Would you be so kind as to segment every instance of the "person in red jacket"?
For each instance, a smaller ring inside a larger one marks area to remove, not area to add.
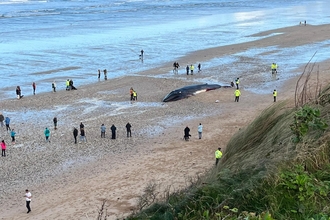
[[[2,140],[1,145],[2,152],[2,156],[5,157],[6,155],[5,150],[6,152],[6,145],[4,140]]]

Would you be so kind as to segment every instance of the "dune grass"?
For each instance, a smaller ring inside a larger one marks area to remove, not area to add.
[[[325,124],[330,124],[330,87],[326,87],[320,94],[317,99],[298,108],[289,108],[285,102],[278,103],[263,111],[251,124],[237,132],[228,143],[225,153],[218,166],[213,168],[204,176],[193,183],[185,189],[175,192],[152,204],[147,208],[134,214],[126,219],[145,219],[164,220],[185,219],[189,220],[212,219],[317,219],[330,219],[330,133],[326,125],[322,130],[314,124],[321,121]],[[304,106],[308,106],[308,108],[320,112],[320,116],[315,116],[317,121],[313,120],[307,123],[308,129],[299,141],[295,141],[295,134],[291,128],[297,114]]]

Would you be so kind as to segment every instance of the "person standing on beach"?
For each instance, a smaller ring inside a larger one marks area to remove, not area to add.
[[[84,125],[81,121],[80,126],[80,130],[84,129]]]
[[[201,64],[199,62],[198,67],[198,72],[202,71],[201,70]]]
[[[134,90],[132,86],[130,89],[130,100],[133,101],[134,99],[134,98],[133,94]]]
[[[191,75],[193,75],[194,67],[191,63],[190,69]]]
[[[216,164],[215,162],[216,167],[217,165],[223,154],[222,155],[221,148],[218,148],[215,152]]]
[[[44,133],[46,141],[46,142],[50,142],[49,138],[50,136],[50,131],[46,126]]]
[[[116,128],[114,124],[111,126],[112,135],[111,139],[116,139]]]
[[[85,137],[85,132],[84,128],[81,128],[80,133],[80,141],[87,142],[86,135]]]
[[[11,118],[7,117],[5,119],[6,128],[7,132],[11,130],[10,125],[10,119]]]
[[[239,89],[236,89],[234,93],[235,95],[235,102],[239,102],[239,98],[241,94]]]
[[[28,211],[26,212],[29,213],[31,212],[31,210],[30,206],[32,194],[30,193],[28,189],[26,189],[25,194],[25,196],[24,196],[26,199],[26,207]]]
[[[103,72],[104,72],[104,80],[107,80],[107,70],[105,68]]]
[[[78,129],[74,127],[73,134],[75,142],[76,145],[77,143]]]
[[[13,128],[10,133],[12,139],[12,143],[15,144],[15,137],[16,133]]]
[[[101,72],[99,68],[98,73],[98,80],[100,80]]]
[[[35,82],[32,83],[33,91],[33,95],[35,95],[36,87],[36,86]]]
[[[199,139],[203,138],[202,137],[203,124],[202,126],[201,122],[198,127],[198,131]]]
[[[240,82],[238,77],[235,81],[237,89],[238,91],[239,88],[239,84]]]
[[[0,113],[0,126],[1,128],[4,127],[4,117],[2,113]]]
[[[6,151],[5,153],[6,149],[6,144],[4,140],[2,140],[1,145],[2,153],[2,157],[6,157]]]
[[[134,89],[133,91],[133,100],[136,101],[137,101],[137,93]]]
[[[131,134],[131,127],[132,127],[130,123],[127,123],[126,125],[127,137],[132,137]]]
[[[53,81],[52,86],[53,92],[56,92],[56,83],[57,82]]]
[[[186,67],[186,74],[189,75],[189,69],[190,69],[188,65]]]
[[[106,127],[103,123],[101,126],[101,138],[105,138]]]
[[[190,129],[187,125],[186,128],[184,130],[184,138],[187,142],[188,141],[190,136],[192,136],[189,134],[190,130]]]
[[[53,120],[54,125],[54,129],[57,130],[57,117],[54,117]]]
[[[276,102],[277,93],[276,89],[274,89],[273,94],[274,102]]]

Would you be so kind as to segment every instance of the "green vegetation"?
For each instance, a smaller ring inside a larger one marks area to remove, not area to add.
[[[140,199],[140,210],[127,219],[173,220],[177,219],[188,220],[207,220],[238,219],[251,220],[255,219],[262,220],[282,219],[289,220],[330,220],[330,133],[328,128],[330,108],[330,86],[315,96],[314,102],[306,103],[300,100],[301,105],[290,109],[285,102],[275,104],[266,110],[247,127],[238,131],[228,143],[224,156],[220,162],[220,166],[215,167],[204,176],[198,179],[185,189],[171,194],[167,193],[162,199],[154,193],[155,186],[148,186]],[[305,82],[301,100],[308,100],[303,94],[307,94],[307,82]]]
[[[294,119],[294,123],[290,125],[291,129],[295,135],[295,136],[293,140],[295,143],[302,141],[303,136],[305,136],[311,127],[312,128],[317,129],[323,131],[328,127],[328,124],[323,121],[320,117],[320,111],[319,109],[315,109],[311,107],[306,105],[295,113]]]

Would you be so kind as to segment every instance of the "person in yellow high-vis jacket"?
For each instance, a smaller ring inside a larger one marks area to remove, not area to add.
[[[241,94],[239,89],[236,89],[234,93],[235,95],[235,102],[239,102],[239,97]]]
[[[66,90],[70,90],[70,81],[69,78],[66,82]]]
[[[237,89],[239,89],[239,84],[240,82],[238,77],[235,81]]]
[[[277,92],[275,88],[273,92],[274,102],[276,102]]]
[[[221,148],[218,148],[215,152],[216,164],[214,165],[217,165],[222,156]]]
[[[277,64],[276,63],[272,63],[271,66],[272,74],[276,74],[277,72]]]

